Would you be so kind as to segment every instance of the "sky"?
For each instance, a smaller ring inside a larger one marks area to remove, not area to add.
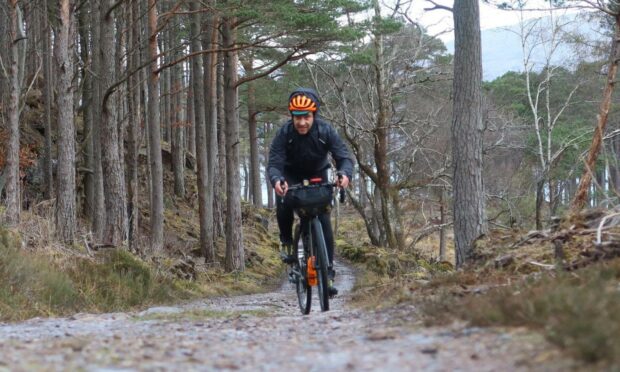
[[[452,13],[445,10],[441,10],[425,11],[424,8],[429,8],[433,6],[430,2],[422,0],[412,0],[412,4],[408,12],[409,17],[426,28],[428,33],[432,35],[436,35],[445,42],[454,39],[452,29],[453,31]],[[520,12],[512,10],[501,10],[496,7],[480,1],[480,16],[481,30],[484,30],[518,24],[520,19]],[[548,15],[549,12],[542,10],[523,11],[523,16],[525,19],[536,18]],[[533,9],[544,9],[548,7],[548,2],[537,0],[529,0],[526,7]],[[397,0],[384,0],[383,4],[386,11],[393,7]],[[452,7],[454,2],[453,0],[436,0],[436,4]]]

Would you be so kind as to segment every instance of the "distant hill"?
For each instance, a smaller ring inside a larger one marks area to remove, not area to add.
[[[519,28],[517,24],[512,26],[483,30],[481,34],[482,42],[483,81],[491,81],[509,71],[523,71],[523,56],[520,36],[518,32]],[[598,30],[598,26],[592,22],[585,22],[581,19],[577,20],[576,15],[566,15],[561,18],[563,23],[571,23],[566,28],[572,32],[577,32],[585,36],[589,39],[599,39],[603,37]],[[571,45],[564,44],[555,52],[551,63],[569,67],[572,65],[571,61],[574,60],[575,50]],[[543,47],[538,47],[534,52],[531,60],[538,64],[542,63],[545,59],[545,53]],[[452,40],[445,43],[449,53],[454,53],[454,41]],[[548,22],[548,18],[542,18],[537,20],[544,23]]]

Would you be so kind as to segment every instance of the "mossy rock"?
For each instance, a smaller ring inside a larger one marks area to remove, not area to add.
[[[381,276],[387,275],[388,271],[388,264],[386,260],[381,257],[381,255],[377,253],[369,253],[365,255],[365,262],[367,269]]]
[[[387,257],[385,257],[385,258],[387,273],[390,277],[393,277],[401,273],[402,273],[403,266],[397,255],[391,255]]]
[[[366,262],[366,251],[363,247],[358,247],[346,244],[346,243],[341,245],[337,243],[336,246],[337,246],[342,257],[353,262]]]

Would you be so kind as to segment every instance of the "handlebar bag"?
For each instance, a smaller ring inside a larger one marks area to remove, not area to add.
[[[317,186],[303,187],[299,189],[289,190],[284,197],[284,203],[293,209],[308,208],[320,208],[331,204],[333,192],[333,185],[323,185]]]

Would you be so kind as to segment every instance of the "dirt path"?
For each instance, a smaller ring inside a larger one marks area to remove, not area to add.
[[[18,324],[0,324],[0,370],[78,370],[101,371],[160,370],[279,370],[293,368],[303,371],[346,370],[462,370],[491,371],[563,369],[556,361],[550,366],[549,359],[557,360],[555,353],[540,351],[543,340],[524,331],[503,331],[466,328],[459,326],[447,328],[423,328],[417,322],[410,306],[387,311],[367,312],[351,308],[346,304],[355,278],[350,268],[338,265],[336,282],[342,294],[331,303],[332,311],[321,313],[317,302],[309,316],[300,316],[292,286],[285,282],[278,291],[265,294],[212,299],[178,307],[156,307],[139,313],[79,314],[69,318],[53,319],[34,319]]]

